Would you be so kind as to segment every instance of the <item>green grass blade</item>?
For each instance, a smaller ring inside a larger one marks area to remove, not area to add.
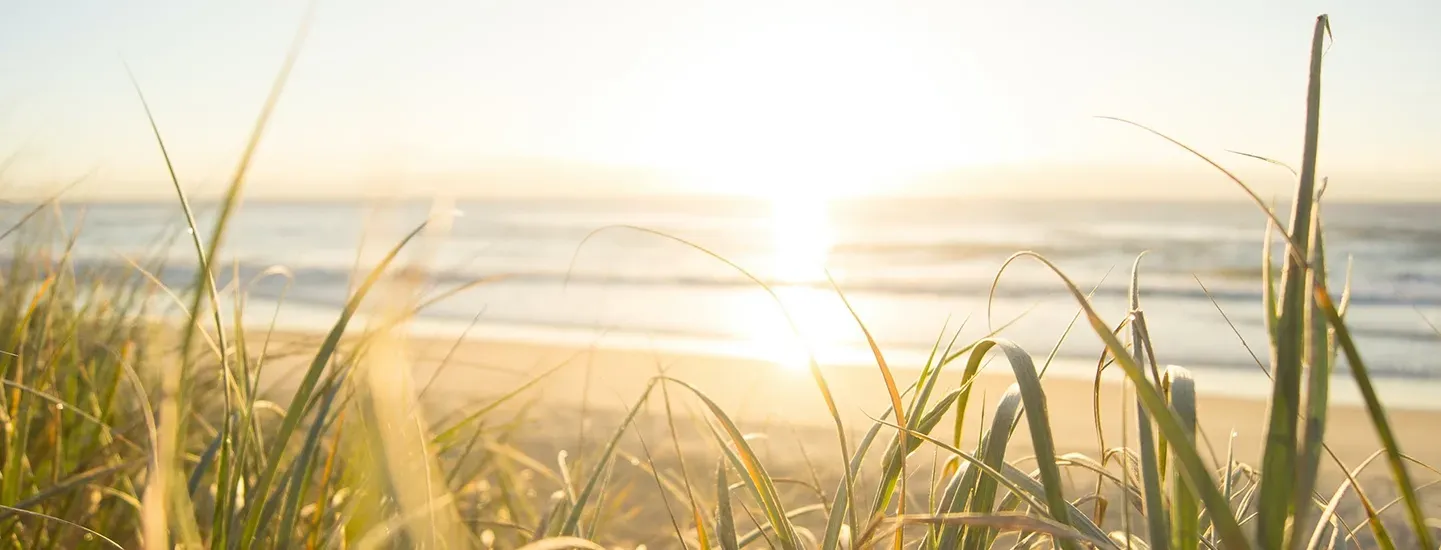
[[[1021,414],[1022,397],[1020,387],[1013,383],[1003,395],[996,406],[990,429],[983,435],[980,447],[980,458],[990,466],[999,471],[1003,469],[1007,447],[1010,441],[1012,427]],[[980,477],[977,481],[965,508],[958,506],[962,502],[953,502],[950,510],[944,510],[942,516],[964,512],[979,515],[991,514],[994,510],[997,480],[987,477]],[[962,523],[945,523],[938,540],[941,548],[952,548],[961,535],[965,536],[965,548],[975,549],[988,547],[995,532],[984,528],[973,531],[967,530],[963,533],[962,528],[969,525]]]
[[[905,457],[914,452],[922,444],[921,439],[907,438],[904,454],[899,449],[900,438],[893,440],[887,450],[883,464],[878,494],[870,514],[882,513],[894,496],[894,491],[898,484],[905,464]],[[929,434],[942,419],[959,395],[961,390],[955,390],[944,396],[924,416],[912,419],[912,425],[908,429]]]
[[[270,447],[263,471],[248,494],[266,494],[271,492],[279,465],[291,437],[300,424],[306,408],[322,375],[338,347],[348,325],[361,303],[402,249],[424,229],[425,223],[417,227],[388,252],[366,278],[347,302],[339,317],[304,372],[304,376],[293,396],[279,427],[269,441]],[[248,505],[249,511],[240,539],[235,539],[247,549],[253,543],[261,517],[260,506]]]
[[[606,550],[606,548],[600,545],[582,538],[565,536],[559,536],[537,540],[521,547],[517,550],[573,550],[577,549],[588,550]]]
[[[740,547],[744,548],[762,537],[765,532],[773,531],[774,527],[772,523],[767,523],[759,528],[741,537],[737,542]],[[820,504],[814,504],[797,508],[788,512],[786,516],[788,524],[792,520],[801,516],[823,511],[826,508]]]
[[[716,514],[717,536],[722,550],[739,550],[739,545],[736,538],[737,534],[731,507],[729,485],[726,479],[725,461],[720,461],[717,466],[716,476],[717,482],[717,510]]]
[[[1170,525],[1163,494],[1162,463],[1158,454],[1164,454],[1164,448],[1158,449],[1152,421],[1144,405],[1138,400],[1135,404],[1137,419],[1138,444],[1141,461],[1140,472],[1144,494],[1143,503],[1150,547],[1157,550],[1168,550],[1170,543]],[[1142,256],[1138,256],[1133,264],[1129,291],[1130,329],[1131,355],[1137,364],[1143,366],[1147,364],[1149,345],[1139,298],[1139,273]],[[1158,373],[1152,372],[1155,383],[1160,384]]]
[[[768,474],[742,433],[718,405],[702,392],[687,383],[665,376],[665,382],[674,383],[696,395],[707,407],[725,431],[735,448],[734,459],[739,467],[746,475],[750,485],[767,518],[775,528],[781,546],[787,550],[793,550],[801,548],[795,529],[788,518],[775,488],[773,478]]]
[[[1334,519],[1343,498],[1348,489],[1352,488],[1356,489],[1358,499],[1367,515],[1367,522],[1372,528],[1378,546],[1384,550],[1395,550],[1395,543],[1379,517],[1376,509],[1363,491],[1357,478],[1375,459],[1380,457],[1385,452],[1383,448],[1373,453],[1359,465],[1350,471],[1342,470],[1347,479],[1340,484],[1321,513],[1307,548],[1313,550],[1318,549],[1327,524]]]
[[[898,424],[910,426],[906,419],[906,415],[897,385],[882,352],[868,329],[837,284],[827,272],[827,278],[836,293],[861,330],[873,355],[891,400],[891,404]],[[900,497],[897,503],[897,515],[905,515],[906,501],[906,459],[912,444],[898,431],[896,438],[896,449],[903,446],[907,448],[907,452],[898,453],[899,460],[897,465]],[[877,503],[888,503],[892,497],[889,483],[877,499]],[[903,545],[902,538],[903,532],[898,530],[895,545],[897,550]]]
[[[917,524],[980,527],[982,531],[1020,531],[1042,533],[1066,542],[1085,542],[1094,546],[1109,547],[1114,546],[1108,539],[1088,534],[1067,525],[1046,518],[1028,515],[1011,513],[990,513],[986,514],[968,513],[900,516],[888,519],[891,523],[900,525]]]
[[[576,500],[560,529],[560,535],[574,535],[579,533],[580,523],[585,507],[594,491],[607,470],[607,466],[621,438],[629,427],[654,388],[657,381],[652,380],[647,386],[635,403],[628,412],[598,457],[596,465],[584,487],[576,496]]]
[[[1306,363],[1309,369],[1306,392],[1306,409],[1297,466],[1295,470],[1295,493],[1293,497],[1294,516],[1287,546],[1292,549],[1299,549],[1302,543],[1307,541],[1300,530],[1305,528],[1308,515],[1312,512],[1312,494],[1315,489],[1324,441],[1329,401],[1329,385],[1332,373],[1332,344],[1326,319],[1316,306],[1315,299],[1307,298],[1304,311],[1306,325],[1304,331]],[[1312,215],[1308,259],[1310,267],[1307,273],[1306,288],[1325,287],[1326,278],[1319,198]]]
[[[1315,196],[1315,173],[1319,123],[1321,62],[1326,30],[1326,16],[1321,16],[1316,23],[1312,41],[1307,101],[1304,149],[1289,231],[1291,248],[1281,274],[1281,302],[1273,353],[1273,389],[1269,402],[1270,410],[1262,461],[1262,476],[1258,499],[1257,536],[1261,546],[1269,548],[1286,548],[1296,488],[1296,468],[1304,347],[1305,305],[1308,300],[1305,259],[1298,254],[1309,240]]]
[[[284,516],[280,518],[276,548],[290,548],[290,538],[293,534],[301,513],[301,499],[308,487],[308,483],[322,435],[329,424],[329,414],[335,399],[341,392],[343,377],[331,384],[315,416],[295,463],[301,467],[304,475],[297,476],[296,481],[288,486],[283,496],[283,506]],[[282,498],[282,494],[276,493],[269,498],[277,499]],[[268,518],[262,521],[266,525],[272,524]]]
[[[1003,352],[1011,366],[1021,392],[1025,413],[1032,439],[1033,450],[1041,475],[1042,483],[1046,488],[1046,498],[1049,511],[1053,518],[1062,523],[1068,522],[1066,511],[1069,506],[1062,491],[1063,483],[1056,462],[1055,446],[1050,427],[1049,414],[1044,393],[1038,373],[1029,355],[1015,343],[1003,339],[991,338],[980,341],[972,351],[966,371],[973,371],[972,366],[978,367],[986,353],[993,348],[998,348]],[[1061,546],[1067,548],[1074,547],[1073,541],[1061,541]]]
[[[791,313],[774,289],[749,271],[721,255],[704,247],[682,238],[664,232],[638,226],[621,224],[599,228],[588,234],[576,248],[577,255],[588,240],[600,232],[610,229],[628,229],[670,240],[698,251],[726,265],[762,289],[770,297],[782,314],[793,335],[804,343],[799,327]],[[833,395],[814,354],[807,343],[808,369],[826,405],[836,433],[841,461],[847,460],[850,454],[844,425]],[[854,494],[854,472],[848,469],[842,474],[847,484],[852,490],[846,492],[849,496]],[[574,269],[567,269],[567,283],[570,273]],[[855,506],[851,505],[848,509],[854,512]],[[570,266],[574,268],[574,255]],[[853,527],[856,521],[852,518]]]
[[[1188,440],[1182,427],[1166,400],[1148,380],[1145,371],[1130,356],[1123,345],[1112,333],[1108,325],[1102,320],[1077,286],[1054,264],[1042,256],[1033,252],[1022,252],[1014,255],[1003,265],[1002,270],[1011,263],[1021,258],[1031,258],[1043,264],[1059,278],[1073,298],[1081,305],[1093,330],[1115,357],[1115,362],[1133,383],[1137,395],[1150,413],[1160,433],[1172,447],[1178,468],[1198,491],[1198,495],[1213,519],[1222,545],[1231,550],[1251,549],[1250,543],[1233,514],[1231,505],[1218,489],[1209,468],[1205,464],[1195,445]]]
[[[1172,546],[1181,550],[1199,549],[1201,543],[1200,530],[1200,506],[1195,490],[1184,475],[1175,472],[1170,476],[1170,521]],[[1197,427],[1197,403],[1194,379],[1189,371],[1181,367],[1170,366],[1165,373],[1168,382],[1170,407],[1175,411],[1182,427],[1194,446]],[[1175,468],[1174,460],[1170,468]]]
[[[1415,489],[1416,485],[1407,471],[1400,448],[1380,400],[1371,381],[1368,370],[1358,351],[1348,330],[1325,290],[1324,286],[1318,286],[1315,290],[1316,305],[1322,310],[1334,331],[1339,344],[1345,355],[1350,370],[1363,398],[1366,410],[1381,442],[1397,489],[1404,501],[1408,519],[1422,548],[1432,548],[1437,546],[1431,532],[1426,523],[1426,517]]]
[[[842,480],[838,485],[830,510],[830,515],[821,547],[824,550],[835,550],[839,547],[841,530],[845,524],[847,508],[852,500],[848,492],[851,485]],[[861,467],[865,457],[871,445],[883,426],[881,423],[874,423],[858,444],[854,455],[850,460],[848,467],[850,471],[858,471]],[[882,420],[889,416],[891,410],[887,409],[881,416]]]

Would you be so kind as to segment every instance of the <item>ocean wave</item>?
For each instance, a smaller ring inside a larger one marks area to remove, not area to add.
[[[421,269],[406,267],[409,273],[422,275],[429,283],[442,287],[464,285],[489,278],[495,284],[557,285],[564,286],[718,288],[757,287],[756,283],[740,274],[701,276],[664,274],[611,274],[581,271],[480,271],[464,269]],[[273,297],[288,285],[313,293],[343,294],[355,275],[350,268],[324,267],[287,268],[282,264],[240,261],[217,270],[217,283],[224,287],[239,280],[249,292]],[[964,278],[904,278],[852,277],[839,280],[847,294],[923,295],[943,297],[968,296],[988,296],[992,293],[991,276]],[[1241,285],[1229,284],[1202,288],[1191,279],[1151,277],[1143,287],[1143,295],[1149,299],[1215,301],[1259,301],[1261,294],[1258,280],[1254,290]],[[1430,278],[1414,292],[1353,290],[1349,303],[1360,306],[1441,307],[1441,291]],[[1062,285],[1050,278],[1005,277],[993,293],[1000,298],[1045,298],[1069,295]],[[196,278],[193,264],[158,260],[142,264],[161,282],[170,288],[187,288]],[[135,267],[124,260],[84,258],[72,261],[73,268],[91,277],[112,278],[135,275]],[[1102,299],[1124,299],[1129,291],[1122,280],[1116,279],[1095,289],[1093,295]],[[823,280],[771,282],[775,287],[830,289],[830,283]],[[9,264],[12,258],[0,255],[0,264]],[[280,267],[287,277],[276,276]]]

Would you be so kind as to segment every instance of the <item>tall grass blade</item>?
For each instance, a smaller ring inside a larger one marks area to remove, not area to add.
[[[1012,384],[998,402],[990,429],[982,436],[979,455],[986,464],[999,471],[1004,468],[1006,449],[1010,440],[1012,426],[1018,420],[1021,413],[1022,397],[1019,385]],[[939,515],[950,515],[965,512],[981,515],[993,513],[997,482],[994,478],[976,476],[975,489],[964,491],[971,495],[965,508],[961,509],[958,505],[964,503],[959,499],[953,501],[952,506]],[[965,548],[986,548],[992,540],[993,533],[985,528],[965,532]],[[941,548],[953,548],[962,532],[963,523],[945,523],[938,540]],[[973,473],[978,470],[967,469]]]
[[[1425,548],[1437,547],[1434,537],[1426,524],[1426,517],[1415,489],[1416,485],[1408,472],[1397,440],[1369,375],[1368,370],[1357,349],[1351,335],[1325,290],[1324,286],[1318,286],[1315,290],[1316,305],[1322,310],[1334,331],[1339,344],[1345,355],[1350,370],[1361,394],[1369,417],[1381,442],[1396,487],[1405,504],[1408,520],[1419,542]]]
[[[721,550],[739,550],[739,545],[736,538],[736,529],[730,499],[729,485],[726,479],[725,461],[719,461],[717,467],[716,475],[717,501],[716,521],[717,529],[717,536]],[[838,518],[844,515],[832,513]]]
[[[1201,543],[1200,528],[1200,507],[1195,488],[1191,487],[1186,477],[1174,471],[1170,476],[1170,521],[1172,546],[1178,549],[1190,550],[1199,548]],[[1170,366],[1165,373],[1171,407],[1176,412],[1182,428],[1194,446],[1198,422],[1195,384],[1190,372],[1182,367]],[[1169,466],[1174,469],[1176,460]]]
[[[978,368],[983,357],[993,348],[998,348],[1003,352],[1011,366],[1017,380],[1032,440],[1033,449],[1041,476],[1041,481],[1046,490],[1046,500],[1049,511],[1053,518],[1062,523],[1068,523],[1066,511],[1070,507],[1062,491],[1063,483],[1056,462],[1055,445],[1051,430],[1045,395],[1037,372],[1029,355],[1015,343],[1000,338],[989,338],[979,342],[971,352],[966,371],[971,373]],[[1066,549],[1075,546],[1072,541],[1062,540],[1060,545]]]
[[[1112,333],[1108,325],[1101,319],[1076,285],[1054,263],[1034,252],[1021,252],[1014,255],[1002,266],[1002,270],[1018,259],[1031,258],[1041,263],[1057,275],[1073,298],[1081,305],[1092,328],[1115,358],[1115,363],[1122,368],[1159,430],[1171,447],[1179,469],[1189,480],[1214,521],[1222,545],[1229,550],[1243,550],[1252,547],[1233,514],[1231,505],[1218,489],[1209,468],[1205,464],[1195,446],[1186,436],[1179,420],[1171,410],[1165,398],[1148,380],[1145,372],[1126,351],[1125,347]]]
[[[696,395],[708,408],[724,430],[735,448],[733,453],[728,447],[722,446],[739,469],[746,473],[748,486],[752,489],[767,518],[774,527],[781,547],[787,550],[795,550],[801,548],[794,526],[790,521],[782,505],[772,477],[768,474],[742,433],[718,405],[702,392],[687,383],[665,376],[665,382],[674,383]]]
[[[304,376],[294,393],[280,425],[269,442],[270,446],[263,470],[248,493],[253,494],[265,494],[271,491],[281,461],[291,437],[300,424],[319,381],[337,350],[348,325],[362,302],[403,248],[425,229],[425,224],[420,224],[385,255],[347,302],[340,315],[304,372]],[[245,548],[250,548],[258,531],[261,514],[260,506],[248,505],[249,510],[241,536],[237,541]]]
[[[1306,391],[1306,408],[1297,466],[1295,470],[1296,482],[1293,504],[1294,510],[1293,526],[1289,534],[1288,547],[1295,550],[1304,542],[1301,530],[1305,528],[1308,515],[1312,512],[1312,494],[1315,489],[1324,441],[1329,401],[1329,385],[1332,373],[1332,356],[1334,347],[1325,318],[1316,306],[1315,300],[1308,295],[1304,308],[1305,328],[1303,332],[1305,361],[1309,370]],[[1306,288],[1324,288],[1326,284],[1326,269],[1321,228],[1320,193],[1312,213],[1308,259],[1310,265],[1306,280]]]
[[[1158,449],[1152,421],[1144,405],[1138,400],[1135,404],[1137,419],[1138,443],[1141,465],[1140,472],[1144,496],[1143,503],[1150,547],[1157,550],[1167,550],[1171,542],[1169,520],[1163,496],[1162,464],[1159,455],[1164,453],[1164,447]],[[1132,357],[1137,364],[1143,366],[1149,361],[1154,365],[1154,358],[1148,357],[1149,345],[1144,323],[1144,316],[1140,308],[1139,271],[1143,255],[1135,260],[1132,270],[1129,293],[1130,337]],[[1161,380],[1157,379],[1153,382],[1159,384]]]
[[[838,485],[836,492],[833,498],[826,530],[821,545],[822,550],[835,550],[839,548],[842,529],[846,524],[846,512],[852,498],[849,492],[851,485],[842,480]],[[848,467],[851,471],[858,471],[861,467],[868,450],[884,424],[875,422],[858,444],[854,455],[850,460]],[[881,416],[882,420],[891,414],[891,409],[886,409]]]
[[[628,412],[596,460],[595,467],[582,490],[576,495],[574,504],[558,532],[562,535],[574,535],[579,533],[581,519],[591,496],[607,470],[607,466],[620,440],[648,398],[650,393],[655,388],[656,381],[652,380],[646,387],[634,405]]]
[[[1269,402],[1270,411],[1262,459],[1262,475],[1258,498],[1257,537],[1260,545],[1269,548],[1287,548],[1297,483],[1296,470],[1304,345],[1307,265],[1300,246],[1309,242],[1316,189],[1315,176],[1319,128],[1321,65],[1327,21],[1324,15],[1317,19],[1312,39],[1306,115],[1306,126],[1303,156],[1289,229],[1291,252],[1282,268],[1280,306],[1272,359],[1273,388]]]
[[[828,281],[861,330],[877,364],[890,397],[892,407],[898,424],[909,426],[896,382],[882,352],[868,329],[837,284],[827,272]],[[906,511],[906,459],[909,452],[900,452],[899,456],[898,471],[900,497],[897,504],[897,515],[904,515]],[[910,448],[910,441],[905,439],[902,434],[897,432],[896,447]],[[903,544],[903,530],[897,529],[895,544],[896,550],[900,550]],[[878,502],[884,504],[891,500],[888,486],[878,498]]]
[[[591,232],[577,245],[576,253],[595,235],[608,229],[628,229],[670,240],[693,249],[721,262],[764,290],[782,313],[792,334],[803,342],[799,328],[789,310],[772,287],[746,269],[717,253],[685,239],[660,231],[638,226],[621,224],[599,228]],[[808,369],[825,402],[837,435],[841,461],[847,460],[850,454],[844,426],[835,399],[815,357],[807,343]],[[852,490],[847,491],[848,495],[854,495],[854,472],[848,469],[842,473],[846,483]],[[576,260],[573,256],[571,264],[572,269]],[[572,270],[567,269],[567,281]],[[857,527],[852,517],[853,530]],[[854,510],[852,505],[847,509]]]

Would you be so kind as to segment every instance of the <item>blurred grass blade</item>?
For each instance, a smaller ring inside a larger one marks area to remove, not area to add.
[[[271,446],[263,470],[248,494],[265,494],[270,492],[283,455],[294,432],[298,428],[319,380],[337,349],[349,323],[364,299],[403,248],[425,228],[425,223],[417,227],[388,252],[370,273],[347,302],[339,317],[304,372],[304,376],[294,393],[280,425],[269,442]],[[259,506],[247,505],[250,510],[239,542],[249,548],[259,527],[261,511]]]
[[[1316,304],[1326,316],[1345,355],[1350,370],[1363,398],[1366,410],[1382,444],[1396,488],[1405,503],[1408,520],[1422,548],[1437,547],[1431,530],[1427,527],[1425,514],[1415,489],[1416,485],[1407,471],[1399,445],[1370,377],[1368,370],[1349,332],[1322,285],[1314,289]]]
[[[582,538],[562,536],[543,539],[522,546],[517,550],[608,550],[600,545]]]
[[[773,288],[744,268],[721,255],[711,250],[687,240],[664,232],[638,226],[621,224],[599,228],[588,234],[576,247],[576,254],[595,235],[608,229],[628,229],[670,240],[691,248],[723,263],[765,291],[782,314],[791,332],[797,339],[806,344],[809,371],[825,403],[837,436],[841,461],[849,459],[849,448],[843,422],[831,390],[809,345],[803,337],[797,324],[790,311]],[[847,495],[854,495],[854,472],[848,469],[842,473],[848,488]],[[575,263],[574,256],[567,272],[567,283]],[[853,504],[847,508],[854,510]]]
[[[1188,479],[1178,471],[1170,475],[1170,521],[1172,546],[1178,549],[1189,550],[1199,548],[1201,543],[1199,518],[1201,512],[1195,489],[1189,485]],[[1169,390],[1168,395],[1171,407],[1176,413],[1183,429],[1194,446],[1198,424],[1195,382],[1189,370],[1176,366],[1169,366],[1165,373]],[[1174,459],[1170,466],[1173,470],[1176,466]]]
[[[725,461],[718,461],[716,474],[717,502],[716,522],[717,528],[717,536],[722,550],[739,550],[739,545],[736,538],[737,534],[731,507],[729,485],[726,479]],[[839,517],[843,515],[832,511],[833,515]]]
[[[1112,547],[1112,542],[1106,539],[1094,537],[1069,526],[1050,519],[1022,514],[1004,513],[979,514],[975,513],[953,513],[955,514],[897,516],[886,520],[897,525],[921,524],[937,524],[951,526],[982,527],[986,530],[1019,531],[1042,533],[1063,541],[1084,542],[1101,547]]]
[[[762,537],[765,532],[774,531],[774,525],[767,523],[741,537],[737,542],[740,547],[744,548]],[[814,504],[797,508],[788,512],[786,516],[788,524],[791,520],[801,516],[818,512],[824,511],[825,507],[820,504]]]
[[[1356,488],[1358,500],[1367,515],[1367,522],[1371,527],[1378,546],[1385,550],[1395,550],[1395,543],[1379,517],[1378,513],[1361,487],[1357,477],[1376,459],[1386,452],[1382,449],[1373,453],[1351,471],[1341,470],[1347,479],[1340,484],[1322,511],[1307,548],[1313,550],[1319,547],[1326,526],[1335,516],[1348,488]]]
[[[598,457],[597,462],[590,476],[583,489],[576,495],[575,502],[560,529],[560,535],[573,535],[579,533],[580,521],[591,496],[607,470],[607,466],[620,440],[633,421],[636,415],[647,400],[650,393],[655,387],[656,381],[652,380],[646,387],[636,402],[628,412]]]

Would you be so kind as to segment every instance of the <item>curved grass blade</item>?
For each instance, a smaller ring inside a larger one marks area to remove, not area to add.
[[[979,458],[945,442],[923,433],[909,432],[912,436],[921,439],[955,455],[966,462],[966,469],[978,469],[981,474],[993,477],[1015,495],[1019,496],[1025,505],[1039,511],[1046,511],[1048,507],[1045,501],[1047,492],[1051,490],[1010,464],[1004,464],[1004,470],[999,471],[987,465]],[[1095,535],[1103,535],[1099,527],[1095,526],[1083,513],[1068,502],[1066,506],[1066,516],[1071,522],[1072,527],[1080,526]],[[900,428],[895,424],[877,418],[876,423],[895,428]]]
[[[1062,492],[1062,482],[1055,458],[1055,446],[1050,427],[1049,414],[1044,393],[1038,374],[1030,357],[1023,349],[1008,340],[992,338],[980,341],[972,351],[966,371],[970,372],[979,367],[982,359],[991,348],[998,348],[1004,353],[1014,372],[1022,397],[1025,413],[1032,438],[1033,450],[1041,473],[1042,483],[1046,489],[1046,498],[1050,513],[1058,522],[1067,523],[1066,511],[1069,505]],[[1073,542],[1061,541],[1061,547],[1074,547]]]
[[[644,403],[648,400],[649,394],[655,388],[656,380],[652,380],[646,387],[639,398],[624,418],[598,457],[596,465],[584,487],[576,496],[575,503],[571,508],[559,532],[562,535],[573,535],[579,533],[579,524],[590,497],[606,471],[606,467],[619,441],[631,424]]]
[[[595,235],[608,229],[628,229],[670,240],[693,249],[719,261],[733,269],[765,291],[781,312],[794,336],[806,346],[809,370],[825,402],[837,435],[840,455],[843,461],[849,458],[850,452],[843,423],[832,393],[812,350],[801,334],[798,326],[789,310],[772,287],[739,265],[713,251],[685,239],[656,230],[632,225],[621,224],[599,228],[587,235],[576,247],[576,254]],[[854,472],[848,469],[842,474],[850,490],[846,492],[849,496],[854,494]],[[568,284],[570,274],[573,270],[576,258],[573,256],[566,280]],[[853,531],[856,522],[852,516]],[[854,505],[846,507],[854,511]]]
[[[772,478],[765,470],[744,436],[722,409],[701,391],[685,382],[669,377],[663,377],[664,381],[675,384],[690,391],[702,401],[721,425],[735,448],[733,455],[728,447],[723,447],[747,476],[747,482],[754,493],[770,523],[774,525],[781,547],[787,550],[795,550],[801,548],[795,529],[788,518],[779,498]]]
[[[1315,302],[1326,316],[1345,355],[1350,370],[1361,394],[1368,414],[1381,442],[1397,489],[1405,503],[1409,521],[1421,546],[1426,548],[1437,547],[1433,536],[1426,524],[1426,518],[1415,490],[1416,485],[1407,471],[1400,448],[1380,400],[1371,381],[1368,370],[1357,349],[1348,329],[1335,308],[1323,285],[1315,288]]]
[[[517,550],[573,550],[577,549],[588,550],[606,550],[605,547],[585,539],[575,537],[561,536],[543,539],[532,542],[521,547]]]
[[[270,492],[281,460],[291,437],[299,426],[307,405],[323,373],[336,351],[348,325],[361,303],[402,249],[426,227],[423,222],[388,252],[366,278],[347,302],[338,319],[323,342],[306,370],[303,378],[293,396],[279,427],[270,441],[271,448],[267,456],[265,468],[248,494],[265,494]],[[261,517],[260,506],[249,505],[250,510],[239,542],[247,548],[253,543]]]
[[[771,523],[767,523],[741,537],[736,543],[741,547],[745,547],[762,537],[765,532],[773,531],[774,527]],[[813,504],[794,509],[788,512],[786,516],[788,521],[808,514],[819,512],[823,512],[826,508],[821,504]]]
[[[1261,208],[1276,227],[1284,227],[1277,216],[1267,207],[1265,202],[1243,181],[1211,158],[1178,140],[1171,137],[1159,131],[1139,123],[1118,117],[1106,116],[1097,116],[1098,119],[1114,121],[1133,126],[1150,133],[1183,149],[1205,162],[1222,173],[1235,183]],[[1296,241],[1288,234],[1282,231],[1281,236],[1292,245],[1289,250],[1293,257],[1299,257],[1301,248],[1295,245]]]
[[[1022,411],[1022,397],[1019,385],[1012,384],[998,402],[990,430],[985,433],[980,444],[980,458],[993,468],[1001,472],[1005,463],[1005,454],[1012,432],[1011,428],[1019,418]],[[963,502],[959,498],[952,502],[951,508],[944,511],[942,516],[968,512],[974,515],[987,515],[993,512],[997,483],[994,478],[974,476],[975,487],[973,492],[963,485],[962,492],[956,495],[970,494],[968,502]],[[972,525],[965,523],[951,523],[947,522],[938,540],[941,548],[953,548],[962,536],[961,527]],[[993,530],[981,529],[965,533],[965,548],[984,548],[992,541]],[[962,509],[960,504],[969,504]]]
[[[1342,499],[1349,488],[1355,488],[1360,502],[1367,515],[1367,522],[1372,528],[1378,546],[1383,549],[1395,550],[1395,543],[1382,522],[1376,509],[1361,488],[1357,478],[1373,461],[1384,453],[1384,449],[1375,452],[1355,468],[1349,471],[1342,469],[1342,473],[1346,475],[1346,480],[1340,484],[1322,512],[1307,547],[1310,550],[1318,549],[1328,521],[1335,517]]]
[[[833,278],[827,272],[827,279],[836,293],[863,333],[881,374],[890,398],[892,407],[898,424],[910,426],[907,422],[899,391],[891,371],[882,352],[871,334]],[[900,497],[897,506],[897,515],[904,515],[906,502],[906,458],[909,452],[899,453],[898,473]],[[878,502],[883,503],[889,502],[891,496],[888,491],[883,491],[882,495],[878,498]],[[898,550],[902,545],[902,532],[898,530],[895,546]],[[898,448],[904,437],[899,432],[897,436]],[[909,451],[911,441],[905,440],[903,444]]]
[[[822,550],[835,550],[839,547],[842,528],[845,524],[846,510],[851,499],[849,492],[850,485],[843,480],[838,485],[830,510],[831,514],[828,520],[827,528],[821,546]],[[849,471],[858,471],[861,467],[868,450],[882,427],[881,423],[874,423],[858,444],[854,455],[848,465]],[[886,418],[890,415],[891,411],[887,409],[882,413],[881,418]]]
[[[1056,539],[1074,542],[1085,542],[1095,546],[1106,547],[1113,546],[1112,542],[1103,537],[1098,538],[1066,525],[1047,518],[1023,514],[1007,513],[980,514],[976,513],[955,513],[935,515],[909,515],[890,518],[886,520],[894,525],[922,524],[954,526],[981,527],[988,531],[1026,531],[1046,534]]]
[[[899,450],[900,439],[894,439],[888,448],[883,462],[882,475],[879,484],[879,491],[871,512],[872,515],[882,512],[888,505],[902,475],[906,456],[914,452],[921,444],[920,439],[910,438],[905,441],[906,447],[904,453]],[[908,429],[929,434],[939,423],[960,394],[962,390],[956,389],[944,396],[922,417],[914,418]]]
[[[0,505],[0,510],[15,514],[34,517],[45,520],[64,524],[71,527],[84,531],[87,535],[96,537],[108,545],[120,550],[124,550],[123,546],[102,534],[80,524],[61,518],[34,511],[4,505]]]
[[[1130,356],[1073,282],[1054,263],[1034,252],[1021,252],[1014,255],[1002,266],[1002,270],[1018,259],[1031,258],[1041,263],[1057,275],[1075,300],[1081,305],[1093,330],[1115,357],[1116,363],[1133,383],[1137,395],[1151,414],[1161,434],[1173,449],[1179,471],[1190,479],[1192,486],[1197,488],[1199,496],[1213,519],[1222,544],[1232,550],[1250,549],[1251,545],[1236,520],[1229,503],[1218,490],[1209,469],[1205,465],[1194,444],[1186,439],[1185,432],[1163,396],[1148,382],[1145,371]]]

